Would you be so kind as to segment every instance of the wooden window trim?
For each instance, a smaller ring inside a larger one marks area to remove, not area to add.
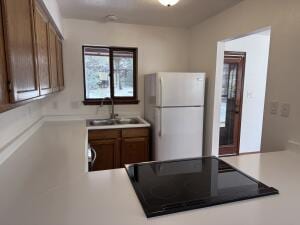
[[[112,71],[110,77],[110,91],[114,104],[139,104],[138,95],[138,85],[137,87],[138,79],[138,48],[132,47],[117,47],[103,46],[99,46],[83,45],[82,47],[82,51],[83,73],[84,95],[84,99],[83,104],[86,105],[98,105],[102,103],[102,101],[104,105],[110,105],[112,101],[108,100],[104,100],[103,98],[96,99],[92,99],[86,98],[86,84],[85,63],[85,48],[90,48],[109,49],[110,72],[111,71]],[[113,67],[113,52],[116,51],[128,51],[133,53],[133,97],[115,97],[114,94],[114,76],[112,76],[114,70]]]

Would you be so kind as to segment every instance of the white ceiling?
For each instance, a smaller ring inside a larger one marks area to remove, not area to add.
[[[189,27],[195,25],[212,16],[242,1],[243,0],[182,0],[176,5],[170,8],[162,6],[157,0],[57,0],[63,17],[68,18],[84,19],[91,20],[104,21],[104,17],[110,14],[116,15],[119,19],[118,22],[123,23],[141,24],[150,25],[166,26],[185,27]]]

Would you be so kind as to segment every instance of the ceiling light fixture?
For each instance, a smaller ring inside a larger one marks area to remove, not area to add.
[[[159,0],[160,3],[165,6],[169,7],[173,6],[179,2],[179,0]]]

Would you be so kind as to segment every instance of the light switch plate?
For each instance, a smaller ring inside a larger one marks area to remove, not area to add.
[[[251,99],[254,98],[253,93],[254,92],[248,91],[247,94],[247,98]]]
[[[279,106],[279,103],[277,102],[271,102],[270,107],[270,113],[273,115],[277,115]]]
[[[285,103],[281,105],[281,116],[284,117],[288,118],[290,114],[290,104],[287,104]]]

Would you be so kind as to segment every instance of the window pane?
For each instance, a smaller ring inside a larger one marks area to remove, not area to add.
[[[110,90],[110,79],[109,75],[110,73],[109,52],[109,48],[102,48],[84,47],[85,67],[86,90],[86,99],[97,99],[102,98],[111,97]]]
[[[134,83],[133,77],[134,70],[133,72],[134,64],[134,53],[129,51],[114,51],[113,53],[114,75],[114,93],[115,97],[133,97],[134,95]]]

